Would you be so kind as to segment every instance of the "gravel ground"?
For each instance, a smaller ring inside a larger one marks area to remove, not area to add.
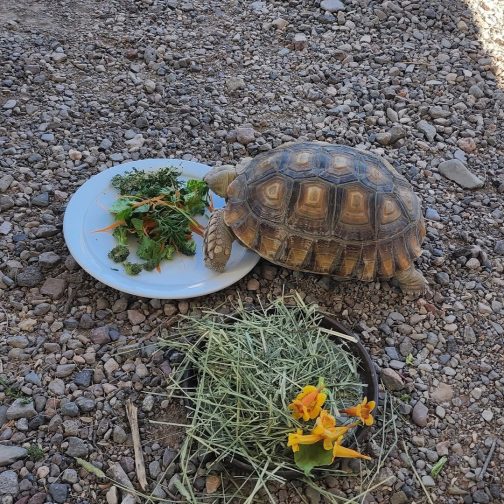
[[[0,286],[1,297],[0,436],[0,503],[132,503],[131,495],[104,484],[77,466],[73,457],[80,456],[139,489],[124,404],[128,398],[138,405],[149,489],[163,497],[175,492],[176,464],[164,475],[180,444],[181,433],[149,424],[148,419],[183,421],[180,409],[157,395],[178,356],[155,348],[156,328],[178,313],[197,313],[204,306],[216,306],[240,294],[248,301],[294,288],[360,332],[401,412],[400,437],[407,442],[412,462],[434,503],[503,503],[504,449],[504,215],[503,90],[503,23],[504,9],[499,1],[467,0],[476,17],[461,0],[434,0],[430,2],[348,0],[344,6],[335,0],[254,2],[205,0],[79,0],[0,0]],[[326,278],[294,273],[263,263],[235,286],[214,295],[185,302],[140,299],[111,290],[84,273],[66,251],[61,229],[65,205],[76,188],[94,174],[122,161],[153,157],[181,157],[211,164],[233,163],[293,139],[316,139],[351,145],[382,154],[404,173],[423,200],[428,228],[423,254],[417,263],[431,284],[431,293],[417,300],[404,297],[388,282],[337,284]],[[400,442],[379,474],[389,482],[366,498],[365,503],[428,503]],[[279,502],[320,502],[317,493],[300,486],[274,489]],[[324,483],[336,496],[359,494],[359,479],[329,479]],[[429,471],[442,455],[449,460],[435,481]],[[206,472],[200,469],[197,485],[206,486]]]

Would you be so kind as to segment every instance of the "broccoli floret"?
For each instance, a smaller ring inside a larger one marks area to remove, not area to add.
[[[128,240],[128,228],[125,226],[120,226],[113,230],[113,237],[117,240],[120,245],[126,245]]]
[[[143,269],[147,271],[153,271],[158,265],[158,263],[154,260],[149,260],[143,264]]]
[[[112,249],[108,254],[108,257],[115,262],[118,263],[125,261],[129,255],[129,250],[127,246],[123,245],[118,245]]]
[[[134,263],[126,262],[123,264],[125,272],[129,275],[137,275],[142,271],[143,267],[144,266],[140,263]]]
[[[196,244],[193,240],[189,240],[184,242],[179,245],[179,250],[182,254],[190,256],[195,255],[196,251]]]

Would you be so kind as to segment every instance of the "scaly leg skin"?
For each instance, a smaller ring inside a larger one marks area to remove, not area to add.
[[[206,266],[218,272],[223,272],[231,254],[232,243],[234,239],[231,231],[224,221],[224,213],[222,209],[214,211],[207,225],[204,236],[204,260]]]
[[[419,271],[412,266],[408,269],[397,273],[395,277],[399,283],[401,289],[403,293],[407,294],[418,295],[425,294],[428,290],[428,283],[427,281],[420,271]]]

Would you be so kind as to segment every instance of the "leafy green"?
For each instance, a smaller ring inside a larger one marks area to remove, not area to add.
[[[176,252],[186,255],[194,255],[197,247],[191,235],[195,231],[202,235],[203,229],[192,217],[203,214],[209,205],[209,189],[206,183],[200,180],[189,180],[185,182],[178,180],[179,172],[168,166],[156,171],[146,172],[135,169],[122,175],[114,176],[111,183],[120,193],[119,198],[111,205],[110,210],[114,215],[116,227],[113,232],[118,244],[127,247],[129,235],[135,237],[138,242],[137,257],[146,262],[141,265],[144,270],[151,271],[159,266],[161,261],[171,259]],[[124,249],[115,247],[108,255],[114,262],[122,262],[128,257]],[[139,274],[139,266],[124,265],[127,274]],[[112,225],[104,230],[111,229]]]
[[[127,246],[125,245],[118,245],[112,249],[108,254],[108,257],[115,262],[118,263],[125,261],[129,255],[129,250]]]
[[[169,188],[177,188],[180,172],[171,167],[163,167],[156,171],[147,173],[141,170],[134,169],[130,172],[123,175],[117,175],[113,177],[111,183],[113,187],[119,191],[121,195],[129,194],[130,195],[140,195],[144,197],[153,197],[159,195],[162,189]]]
[[[333,460],[332,450],[325,450],[322,441],[309,445],[299,445],[299,451],[294,454],[294,459],[297,466],[304,471],[307,476],[308,476],[313,468],[321,466],[331,465]]]
[[[142,271],[143,267],[142,263],[138,263],[124,262],[123,264],[125,272],[129,275],[133,275],[131,276],[137,275]]]
[[[199,180],[189,180],[186,185],[186,192],[182,197],[185,204],[186,210],[192,215],[203,214],[205,209],[205,201],[207,197],[208,193],[208,188],[207,184],[203,181]]]

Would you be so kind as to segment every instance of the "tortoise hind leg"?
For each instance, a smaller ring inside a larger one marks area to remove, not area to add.
[[[232,243],[234,239],[231,231],[224,221],[224,214],[222,209],[214,211],[205,230],[204,239],[204,260],[206,266],[218,272],[224,271],[225,266],[228,261],[231,254]]]
[[[406,294],[417,294],[415,295],[424,294],[428,289],[428,283],[427,281],[420,271],[419,271],[412,266],[408,269],[403,271],[398,272],[395,277],[399,283],[401,290]]]

